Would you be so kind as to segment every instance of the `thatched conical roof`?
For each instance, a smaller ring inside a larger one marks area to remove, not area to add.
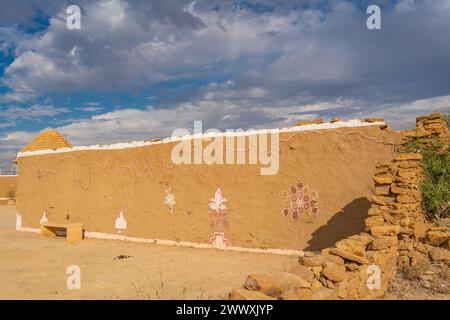
[[[28,145],[21,150],[21,152],[31,151],[44,150],[56,150],[56,149],[72,147],[72,145],[66,140],[62,134],[55,130],[47,129],[42,132]]]

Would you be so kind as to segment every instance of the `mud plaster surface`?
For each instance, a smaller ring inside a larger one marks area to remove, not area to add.
[[[229,222],[224,234],[231,245],[251,248],[318,249],[329,246],[337,240],[361,231],[369,206],[368,197],[372,194],[375,164],[380,161],[389,161],[392,157],[392,146],[375,142],[358,134],[341,135],[356,131],[379,140],[398,142],[399,136],[395,132],[381,131],[378,126],[364,127],[338,129],[341,134],[331,131],[292,133],[280,133],[280,139],[289,141],[280,143],[280,172],[273,176],[261,176],[259,165],[174,165],[170,160],[170,152],[175,143],[159,144],[150,146],[120,150],[79,151],[19,158],[20,177],[18,183],[18,210],[23,215],[23,227],[38,227],[42,211],[47,210],[49,221],[63,221],[82,222],[86,230],[116,234],[115,221],[122,206],[129,228],[122,233],[127,236],[207,243],[213,232],[207,206],[219,186],[222,191],[229,213]],[[282,216],[283,193],[300,180],[318,192],[318,202],[319,212],[312,222]],[[165,203],[166,190],[170,187],[176,198],[173,214]]]
[[[0,198],[8,198],[11,191],[16,191],[17,183],[17,177],[15,176],[0,176]]]

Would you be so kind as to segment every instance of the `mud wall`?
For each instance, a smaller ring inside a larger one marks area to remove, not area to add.
[[[4,199],[9,198],[11,194],[11,192],[16,192],[17,184],[17,176],[0,176],[0,203],[1,203],[5,201]]]
[[[122,210],[128,229],[120,231],[122,235],[145,238],[208,243],[215,233],[223,233],[228,245],[255,248],[271,248],[316,250],[330,246],[339,240],[364,230],[373,187],[372,179],[377,162],[391,161],[393,156],[390,142],[398,143],[400,139],[398,133],[380,129],[379,125],[331,130],[280,133],[280,162],[278,175],[265,176],[260,174],[260,165],[176,165],[171,162],[171,150],[176,143],[167,143],[129,149],[80,151],[19,157],[20,176],[18,180],[17,205],[24,227],[37,227],[44,210],[50,221],[83,222],[85,230],[117,234],[116,220]],[[208,206],[219,188],[225,201],[220,216]],[[292,193],[295,193],[296,203],[292,203]],[[170,194],[176,202],[170,201]]]

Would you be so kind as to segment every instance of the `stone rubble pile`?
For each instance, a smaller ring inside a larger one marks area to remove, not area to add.
[[[426,221],[422,206],[422,199],[419,187],[423,172],[421,153],[404,153],[396,155],[395,159],[388,163],[379,163],[373,178],[375,185],[368,216],[365,220],[365,232],[338,241],[333,247],[324,249],[320,253],[305,252],[296,265],[288,272],[276,275],[258,274],[249,275],[242,288],[233,290],[230,295],[231,300],[250,300],[271,299],[294,300],[355,299],[374,299],[384,295],[390,282],[396,275],[398,270],[405,270],[428,260],[450,263],[450,233],[447,227],[431,227]],[[438,119],[442,120],[440,115],[433,114],[428,117],[418,118],[418,122],[427,130],[433,134],[442,134],[443,130]],[[380,282],[376,282],[373,276],[377,269],[381,273]]]
[[[416,119],[416,127],[417,135],[420,137],[445,136],[447,136],[449,132],[447,124],[445,120],[443,119],[441,113],[436,112],[426,116],[421,116]]]

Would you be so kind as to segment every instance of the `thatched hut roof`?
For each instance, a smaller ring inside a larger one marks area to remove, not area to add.
[[[64,136],[55,130],[47,129],[42,132],[28,145],[21,150],[21,152],[31,151],[44,150],[54,150],[62,148],[69,148],[73,146],[66,140]]]

